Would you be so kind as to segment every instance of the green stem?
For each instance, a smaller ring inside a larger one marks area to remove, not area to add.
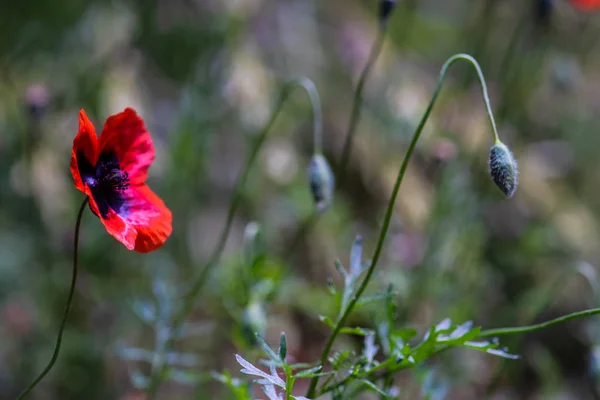
[[[350,157],[353,144],[353,140],[355,135],[360,115],[363,97],[362,96],[365,84],[370,72],[380,53],[382,48],[386,31],[386,25],[381,25],[378,35],[373,45],[371,52],[364,69],[360,75],[357,87],[354,96],[348,131],[343,147],[342,154],[338,170],[338,178],[342,183]]]
[[[321,106],[318,93],[313,82],[309,79],[304,77],[287,82],[282,89],[274,110],[269,121],[258,135],[256,142],[252,148],[235,186],[233,197],[229,205],[225,226],[221,232],[215,250],[201,271],[199,277],[195,279],[192,287],[183,299],[183,305],[180,312],[175,317],[172,324],[172,332],[177,333],[191,312],[201,291],[212,271],[220,261],[233,221],[234,216],[242,198],[242,193],[252,167],[275,121],[281,112],[282,108],[293,88],[298,87],[304,88],[308,93],[312,106],[314,125],[314,143],[315,149],[320,148],[322,141],[322,127]],[[151,398],[155,397],[168,366],[163,362],[153,372],[147,391]],[[163,351],[169,351],[174,341],[174,334],[172,334],[163,347]],[[164,356],[159,359],[164,360]]]
[[[79,210],[76,221],[74,239],[73,262],[73,266],[71,284],[61,323],[59,328],[58,335],[53,353],[49,362],[42,372],[38,376],[17,398],[17,400],[23,399],[47,374],[52,368],[57,360],[61,347],[63,334],[74,295],[77,278],[78,268],[78,250],[80,226],[85,207],[88,203],[88,197],[86,197]]]
[[[479,337],[501,336],[503,335],[518,334],[532,332],[574,319],[600,314],[600,308],[594,308],[581,311],[562,316],[542,323],[519,327],[515,327],[491,329],[482,331],[479,335]]]
[[[313,81],[305,77],[301,77],[291,82],[291,83],[304,88],[307,93],[308,94],[312,109],[313,125],[313,153],[316,154],[322,153],[323,145],[323,127],[322,108],[319,94]]]
[[[445,63],[441,69],[435,90],[428,106],[419,124],[416,129],[398,173],[396,180],[383,222],[383,224],[372,260],[365,277],[341,317],[337,322],[332,333],[327,342],[320,359],[320,365],[324,366],[326,362],[333,344],[336,338],[346,321],[368,284],[379,260],[390,223],[399,189],[404,177],[408,164],[425,125],[441,90],[446,74],[450,66],[459,60],[464,60],[470,63],[476,71],[481,85],[483,98],[492,128],[495,142],[499,141],[495,121],[491,109],[486,82],[480,67],[476,60],[468,54],[456,54],[449,58]],[[315,393],[319,377],[316,376],[312,378],[306,397],[311,398]]]

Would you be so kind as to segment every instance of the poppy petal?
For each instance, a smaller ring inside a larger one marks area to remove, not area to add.
[[[129,224],[118,214],[113,209],[108,209],[108,211],[103,217],[94,198],[90,194],[89,200],[90,207],[92,211],[101,221],[109,234],[122,243],[128,250],[134,250],[137,236],[137,232],[134,227]]]
[[[78,133],[73,141],[72,154],[70,165],[70,169],[74,180],[75,187],[79,190],[89,195],[89,189],[85,184],[85,177],[92,171],[98,156],[98,140],[96,134],[95,128],[82,108],[79,114],[79,128]]]
[[[600,0],[571,0],[571,3],[576,7],[584,11],[589,11],[597,9],[600,9]]]
[[[149,133],[147,130],[143,121],[132,108],[126,108],[123,112],[113,115],[107,119],[102,132],[99,138],[99,153],[111,153],[117,158],[120,168],[128,173],[130,182],[134,186],[143,184],[147,177],[148,170],[155,157],[155,150]]]
[[[137,237],[135,243],[135,250],[141,253],[149,252],[161,247],[170,235],[172,231],[172,216],[171,212],[160,198],[146,185],[138,185],[140,186],[131,187],[123,193],[125,209],[121,215],[125,222],[135,228],[137,232]]]
[[[103,216],[94,198],[90,195],[90,206],[92,210],[101,220],[107,231],[130,250],[134,250],[141,253],[146,253],[157,249],[163,245],[172,232],[172,216],[171,212],[160,198],[146,185],[131,187],[122,193],[123,204],[119,212],[111,208]]]

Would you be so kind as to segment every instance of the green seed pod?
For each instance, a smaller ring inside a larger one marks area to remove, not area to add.
[[[489,171],[493,180],[503,193],[509,198],[513,196],[518,184],[518,174],[517,163],[513,155],[506,145],[498,141],[490,148],[489,165]]]
[[[321,213],[325,212],[330,205],[332,201],[335,182],[332,171],[325,157],[321,154],[314,154],[311,160],[308,169],[308,176],[310,187],[316,206],[318,212]]]

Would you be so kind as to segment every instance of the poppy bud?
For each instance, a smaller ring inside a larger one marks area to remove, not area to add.
[[[513,155],[506,145],[499,141],[490,148],[489,167],[489,171],[492,178],[496,184],[508,198],[513,196],[518,184],[517,178],[518,174],[517,163]]]
[[[280,344],[278,354],[280,359],[284,362],[285,362],[287,354],[287,342],[285,332],[282,332],[280,336]]]
[[[311,159],[308,170],[308,176],[310,187],[316,206],[318,212],[323,213],[331,205],[334,188],[334,177],[331,169],[325,157],[321,154],[315,154]]]
[[[380,3],[380,13],[379,11],[380,23],[385,24],[389,18],[396,5],[396,0],[381,0]]]

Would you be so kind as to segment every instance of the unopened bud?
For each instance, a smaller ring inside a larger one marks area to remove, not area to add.
[[[492,178],[496,184],[508,198],[513,196],[518,184],[518,174],[517,163],[513,155],[506,145],[499,141],[490,148],[489,167],[489,171]]]
[[[379,14],[381,24],[385,24],[389,18],[396,5],[396,0],[381,0],[380,3],[380,9]]]
[[[287,354],[287,342],[285,332],[282,332],[280,336],[280,344],[278,354],[280,359],[284,362],[285,362]]]
[[[316,206],[318,213],[324,213],[330,205],[332,201],[335,181],[332,171],[325,157],[321,154],[315,154],[312,158],[308,170],[308,176],[310,187]]]

